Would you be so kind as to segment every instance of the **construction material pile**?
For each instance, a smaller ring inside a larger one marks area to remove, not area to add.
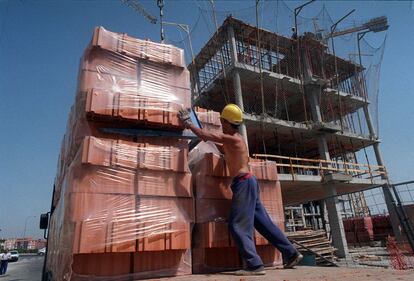
[[[156,129],[160,131],[182,130],[177,115],[178,109],[191,107],[189,74],[184,63],[183,51],[175,47],[132,38],[125,34],[117,34],[98,27],[80,62],[76,99],[69,116],[59,158],[52,205],[46,272],[52,280],[132,280],[226,270],[243,267],[234,242],[230,237],[226,224],[232,196],[229,186],[231,180],[223,158],[219,153],[208,153],[202,148],[212,146],[204,142],[193,150],[189,159],[189,146],[187,140],[169,137],[145,137],[137,133]],[[275,162],[251,159],[250,168],[259,180],[261,188],[261,198],[272,219],[283,229],[284,225],[282,200]],[[281,254],[256,232],[255,242],[265,265],[282,265]],[[200,120],[204,127],[213,130],[221,130],[220,114],[199,108]],[[192,177],[189,162],[196,176]]]
[[[288,238],[297,242],[296,246],[298,251],[302,252],[304,254],[310,254],[315,255],[316,265],[331,265],[336,259],[334,252],[337,250],[331,246],[331,242],[327,237],[325,230],[302,230],[304,231],[299,231],[288,233]]]
[[[374,241],[386,241],[388,236],[394,236],[393,231],[390,220],[389,215],[374,215],[376,216],[357,217],[345,219],[343,220],[346,237],[348,243],[352,245],[357,244],[368,244]]]
[[[188,141],[170,138],[143,138],[104,132],[104,128],[120,128],[182,130],[176,114],[181,107],[190,107],[190,90],[189,73],[185,67],[183,50],[171,46],[132,38],[124,34],[117,34],[98,27],[89,46],[85,51],[80,63],[76,99],[71,111],[61,149],[56,176],[50,227],[46,271],[55,280],[128,280],[162,276],[191,274],[191,226],[194,214],[190,172],[187,159],[188,151]]]
[[[243,266],[235,244],[228,230],[227,220],[230,212],[232,193],[230,186],[232,179],[227,168],[224,157],[220,155],[214,145],[209,142],[200,144],[190,152],[189,159],[193,177],[195,201],[195,225],[192,236],[194,242],[192,251],[193,259],[193,273],[203,273],[216,272],[239,268]],[[250,159],[250,169],[257,178],[260,186],[260,198],[273,221],[284,231],[284,216],[281,193],[275,162]],[[279,266],[283,263],[280,252],[256,231],[254,236],[257,251],[266,266]],[[200,117],[201,123],[208,123],[204,117]],[[214,126],[214,117],[210,123]]]

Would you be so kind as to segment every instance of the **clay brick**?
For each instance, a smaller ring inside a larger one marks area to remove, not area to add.
[[[140,174],[146,175],[146,173],[141,171],[114,169],[103,167],[80,164],[72,167],[66,176],[67,185],[68,189],[67,192],[101,193],[102,194],[140,194],[137,189],[139,185],[140,181],[138,181],[136,177]],[[148,195],[156,195],[149,192],[148,192]]]
[[[171,276],[186,275],[191,274],[191,258],[188,250],[170,250],[168,251],[149,252],[129,253],[113,253],[91,254],[78,254],[73,256],[72,270],[74,274],[72,279],[75,281],[78,275],[86,275],[111,278],[117,278],[128,274],[137,279],[142,279]]]
[[[207,222],[205,223],[196,223],[193,233],[193,238],[195,242],[195,248],[211,248],[230,247],[230,236],[228,228],[228,224],[225,222]]]
[[[195,190],[197,198],[216,199],[232,199],[232,192],[230,186],[231,182],[231,178],[217,177],[206,175],[195,176]]]
[[[218,272],[240,268],[242,265],[237,249],[234,247],[229,247],[225,248],[192,248],[193,268],[193,274],[198,274]]]
[[[147,61],[139,60],[122,55],[109,52],[99,49],[88,49],[82,58],[79,77],[78,92],[84,92],[91,89],[103,89],[111,92],[138,96],[145,98],[149,101],[149,109],[163,109],[158,106],[153,107],[154,104],[161,103],[167,105],[168,103],[190,107],[191,105],[190,76],[189,71],[183,68],[175,68]]]
[[[193,202],[192,198],[151,197],[137,197],[136,201],[135,212],[137,214],[144,214],[139,217],[140,222],[147,223],[151,222],[154,225],[167,225],[172,222],[172,218],[176,222],[194,222],[194,217]]]
[[[203,123],[221,127],[220,114],[221,113],[213,111],[198,107],[196,107],[194,108],[197,114],[199,121]]]
[[[196,202],[196,211],[195,209],[196,217],[196,223],[202,223],[220,220],[227,220],[229,215],[231,204],[231,200],[221,199],[198,199]]]
[[[171,276],[191,274],[191,259],[189,254],[189,250],[168,250],[164,251],[160,251],[140,252],[133,254],[133,273],[141,273],[145,275],[134,274],[134,277],[143,278],[150,278],[166,276]]]
[[[212,153],[205,154],[205,158],[203,162],[206,166],[204,167],[206,168],[205,173],[206,175],[222,177],[229,177],[230,173],[227,166],[226,166],[224,158]]]
[[[257,230],[255,230],[255,245],[268,245],[270,244],[263,236],[259,234]]]
[[[174,222],[167,225],[166,236],[166,250],[189,249],[191,249],[191,235],[190,224],[186,222]]]
[[[277,204],[277,202],[271,201],[262,201],[262,203],[264,206],[272,221],[277,222],[284,221],[284,216],[283,207],[281,204]]]
[[[282,255],[274,246],[270,245],[268,246],[257,246],[256,248],[257,252],[261,258],[265,266],[280,266],[283,264]]]
[[[85,221],[81,222],[76,222],[75,224],[76,226],[74,234],[73,252],[74,254],[83,253],[101,253],[105,252],[106,245],[108,233],[108,224],[104,221],[100,222],[94,221]]]
[[[128,122],[132,124],[140,124],[146,127],[150,127],[154,125],[166,126],[170,127],[181,128],[177,113],[181,106],[180,104],[154,99],[150,99],[147,97],[141,97],[133,93],[123,93],[123,94],[104,89],[96,89],[92,88],[87,90],[84,94],[86,98],[85,112],[95,120],[107,121],[120,119],[124,122]]]
[[[109,220],[121,219],[128,215],[133,210],[135,210],[135,196],[127,195],[102,194],[90,193],[70,193],[67,197],[67,207],[66,211],[70,220],[75,222],[80,221],[86,221],[100,223],[103,221],[109,222]]]
[[[73,255],[73,259],[72,268],[75,274],[89,275],[102,276],[118,276],[127,274],[131,273],[130,270],[130,253],[95,253],[93,254],[77,254]]]
[[[230,187],[232,179],[228,177],[218,177],[200,174],[194,177],[195,181],[195,194],[197,198],[212,199],[232,199],[232,192]],[[260,197],[262,201],[265,200],[279,202],[281,202],[281,192],[280,183],[275,181],[261,180],[257,180],[260,188]]]
[[[166,237],[166,233],[167,229],[166,224],[156,225],[150,222],[148,223],[140,223],[137,230],[140,233],[138,241],[138,252],[145,251],[161,251],[165,250]]]
[[[200,173],[204,175],[214,176],[219,177],[231,177],[227,166],[225,162],[224,156],[211,153],[204,154],[204,159],[198,164],[202,166],[197,169],[200,169]],[[273,181],[278,180],[276,165],[276,163],[272,161],[266,161],[249,158],[249,167],[251,171],[255,176],[259,180],[266,180]]]
[[[75,221],[76,225],[74,233],[74,253],[111,252],[157,251],[168,249],[186,249],[190,247],[190,229],[189,224],[193,221],[192,202],[190,198],[180,198],[153,197],[139,198],[135,203],[135,196],[125,196],[101,194],[93,194],[73,193],[70,198],[72,203],[69,208],[70,221]],[[138,238],[138,249],[136,249],[136,242]]]
[[[192,248],[193,264],[193,273],[196,274],[209,273],[225,271],[237,269],[242,267],[242,262],[239,255],[237,248],[233,247],[228,247],[224,248]],[[280,252],[276,250],[273,246],[257,246],[256,249],[258,254],[262,259],[265,266],[282,266],[282,258]]]
[[[259,182],[260,192],[261,192],[260,196],[263,202],[267,200],[270,201],[281,202],[282,200],[281,189],[280,184],[278,181],[274,181],[260,180]]]
[[[126,33],[117,33],[106,30],[102,27],[95,27],[94,32],[90,46],[90,48],[97,47],[129,56],[143,59],[147,59],[156,62],[181,67],[185,67],[184,54],[183,50],[174,46],[166,44],[162,44],[145,40],[138,39],[127,35]]]
[[[85,137],[82,149],[82,163],[103,166],[112,166],[135,169],[169,170],[179,172],[189,172],[187,156],[188,148],[180,146],[164,146],[154,145],[147,143],[138,143],[127,141],[106,139],[91,137]]]
[[[256,177],[259,180],[265,180],[274,181],[278,180],[277,167],[276,162],[272,161],[268,161],[253,159],[255,158],[250,158],[249,161],[249,167],[251,171]]]
[[[110,229],[106,244],[106,252],[136,252],[137,229],[136,216],[127,216],[117,222],[109,223]]]
[[[167,223],[160,226],[155,229],[150,233],[151,228],[154,228],[152,224],[148,223],[144,225],[150,229],[146,230],[142,229],[143,234],[142,235],[143,237],[138,240],[138,251],[160,251],[165,250],[190,249],[190,234],[189,223],[183,222],[176,222],[174,223]],[[148,234],[144,233],[147,231]]]

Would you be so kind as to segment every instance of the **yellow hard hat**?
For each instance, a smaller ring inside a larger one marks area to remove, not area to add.
[[[222,118],[235,125],[238,125],[242,123],[242,115],[243,115],[242,111],[237,105],[233,104],[227,104],[224,108],[221,114],[221,118]]]

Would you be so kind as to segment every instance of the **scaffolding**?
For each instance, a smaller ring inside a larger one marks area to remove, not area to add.
[[[295,31],[290,37],[258,26],[258,5],[256,5],[256,26],[228,15],[202,48],[188,67],[192,74],[192,86],[197,89],[193,96],[194,105],[219,112],[228,103],[235,103],[243,110],[244,114],[240,132],[246,140],[251,157],[276,161],[281,184],[288,228],[292,230],[310,227],[315,229],[326,228],[325,221],[329,221],[332,239],[340,257],[347,257],[347,247],[342,222],[342,216],[363,216],[369,213],[363,191],[373,186],[386,183],[387,172],[378,156],[376,165],[372,164],[367,151],[372,149],[377,156],[379,140],[372,124],[377,117],[370,115],[370,103],[377,104],[379,63],[363,67],[360,52],[355,57],[355,49],[344,53],[340,45],[335,51],[332,37],[361,29],[354,28],[337,31],[326,32],[329,21],[320,20],[323,14],[312,19],[314,30]],[[353,45],[360,47],[360,35]],[[383,47],[375,51],[382,55]],[[312,206],[306,206],[310,201],[315,201]],[[323,199],[322,206],[317,201]],[[301,18],[299,25],[304,26]]]
[[[369,104],[363,72],[364,68],[357,63],[330,54],[326,42],[317,38],[314,34],[309,32],[295,39],[280,35],[264,29],[260,30],[260,45],[257,41],[257,28],[232,17],[228,17],[204,46],[189,67],[196,77],[194,83],[198,90],[194,98],[195,105],[220,112],[227,102],[237,103],[234,94],[237,90],[233,73],[237,72],[241,82],[241,94],[244,107],[249,151],[259,154],[267,153],[273,155],[311,159],[318,158],[320,153],[315,135],[325,134],[330,156],[337,166],[341,165],[350,172],[360,173],[359,169],[351,168],[361,165],[350,160],[355,158],[355,153],[378,142],[364,129],[366,122],[364,107]],[[374,177],[386,172],[384,167],[367,165],[364,173]],[[263,102],[261,98],[261,83],[264,91]],[[232,39],[237,47],[232,51]],[[315,106],[317,107],[316,115],[312,113]],[[380,171],[376,175],[372,175],[372,171]],[[315,92],[313,98],[310,92]]]

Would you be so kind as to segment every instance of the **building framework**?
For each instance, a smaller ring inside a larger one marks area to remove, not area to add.
[[[346,257],[348,252],[337,195],[363,190],[379,184],[386,184],[387,177],[379,149],[379,141],[374,129],[369,109],[369,102],[364,68],[361,64],[336,56],[330,51],[326,40],[318,34],[307,32],[299,36],[295,34],[289,38],[251,25],[229,16],[195,57],[194,62],[189,65],[189,69],[192,73],[192,86],[196,90],[193,98],[194,105],[220,112],[225,104],[231,102],[237,104],[244,112],[244,123],[239,130],[247,142],[251,156],[276,161],[282,188],[284,204],[290,206],[301,204],[324,198],[322,209],[326,208],[334,245],[339,256]],[[358,198],[346,198],[353,206],[353,211],[363,215],[367,210],[362,191]],[[378,160],[375,165],[370,162],[366,152],[369,147],[373,148]],[[358,159],[357,152],[364,152],[366,159]]]

